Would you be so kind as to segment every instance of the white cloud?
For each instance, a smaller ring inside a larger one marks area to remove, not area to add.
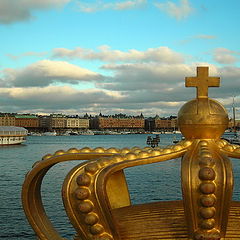
[[[178,5],[172,2],[173,1],[168,1],[164,3],[158,3],[160,2],[155,3],[155,6],[159,8],[161,10],[165,12],[170,15],[170,16],[175,18],[178,20],[179,20],[183,19],[187,17],[194,11],[192,7],[190,5],[188,0],[180,0],[180,4]]]
[[[86,103],[94,102],[95,104],[96,99],[92,97],[99,94],[99,99],[103,99],[100,95],[104,95],[106,97],[118,99],[122,97],[120,93],[112,91],[95,89],[82,90],[78,90],[72,87],[68,86],[48,86],[46,87],[35,87],[23,88],[19,87],[15,88],[1,88],[0,91],[2,94],[6,94],[10,97],[21,100],[26,100],[32,98],[38,99],[42,101],[44,100],[45,102],[50,98],[54,101],[58,100],[59,101],[71,100],[71,102],[74,98],[81,99],[82,104],[88,102]],[[46,97],[49,95],[51,97]],[[78,97],[76,96],[79,95]]]
[[[64,109],[75,109],[93,107],[97,108],[98,106],[112,104],[117,105],[118,103],[123,97],[119,92],[97,89],[81,90],[75,89],[69,86],[49,86],[45,87],[34,87],[24,88],[20,87],[16,88],[0,88],[0,98],[1,102],[0,111],[3,111],[3,109],[12,109],[21,109],[21,111],[27,111],[31,112],[35,109],[45,109],[45,112],[64,111]]]
[[[105,71],[110,70],[114,74],[110,77],[102,77],[96,87],[96,88],[84,90],[77,89],[73,86],[48,86],[44,85],[31,87],[10,87],[0,88],[0,111],[4,112],[23,112],[65,112],[82,114],[86,112],[93,114],[101,112],[105,114],[110,114],[122,112],[128,114],[140,114],[142,111],[145,116],[153,116],[157,114],[165,116],[177,113],[183,103],[196,97],[196,88],[184,88],[184,78],[187,76],[196,76],[196,66],[204,66],[208,65],[210,68],[210,76],[221,76],[221,88],[209,88],[209,96],[213,98],[219,98],[224,103],[228,104],[227,99],[232,96],[235,95],[240,83],[240,68],[234,67],[227,67],[217,68],[216,66],[205,63],[198,63],[191,65],[183,64],[164,64],[153,62],[147,63],[117,64],[112,64],[104,65]],[[47,78],[44,74],[51,73],[48,75],[58,77],[60,76],[69,77],[69,72],[60,71],[66,65],[54,65],[53,70],[47,63],[48,69],[44,70],[43,79]],[[29,79],[34,79],[37,70],[34,67],[28,74]],[[30,78],[30,72],[34,75]]]
[[[82,115],[87,112],[91,114],[99,114],[100,111],[105,114],[110,114],[122,112],[128,114],[136,115],[142,112],[147,115],[150,116],[157,113],[165,113],[168,115],[170,108],[173,113],[175,108],[182,104],[176,103],[162,101],[154,102],[147,102],[141,105],[141,101],[137,103],[125,95],[118,92],[98,89],[84,90],[78,90],[68,86],[56,87],[50,86],[41,88],[37,87],[25,88],[0,88],[0,98],[1,102],[0,111],[4,112],[4,111],[36,113],[38,112],[47,113],[58,112],[72,114],[78,114]]]
[[[46,53],[48,52],[37,52],[29,51],[31,52],[26,52],[19,55],[7,54],[6,55],[6,56],[15,61],[16,60],[18,60],[24,57],[42,57],[48,54]]]
[[[82,1],[78,1],[77,3],[79,8],[79,11],[89,13],[105,10],[127,10],[137,8],[142,6],[147,3],[147,0],[130,0],[126,1],[121,1],[114,3],[107,3],[103,1],[96,1],[95,3],[91,3]]]
[[[141,5],[146,4],[147,0],[134,0],[136,1],[131,0],[130,2],[130,0],[128,1],[120,2],[116,3],[115,7],[113,7],[117,10],[124,10],[138,7],[143,6]]]
[[[209,40],[213,39],[216,39],[217,37],[213,35],[209,35],[201,34],[202,35],[197,35],[192,38],[201,39],[211,39]]]
[[[194,67],[184,64],[166,64],[150,62],[150,63],[119,64],[108,64],[102,67],[106,70],[114,70],[115,74],[114,76],[103,82],[97,83],[97,85],[107,89],[113,90],[132,91],[149,91],[161,94],[161,98],[164,98],[164,96],[170,97],[169,93],[172,88],[174,91],[178,88],[178,84],[183,83],[183,80],[186,75],[191,75],[193,71]]]
[[[79,48],[79,47],[73,50],[68,49],[64,48],[57,48],[53,50],[52,57],[55,58],[77,58],[89,60],[99,60],[107,62],[115,62],[120,61],[125,62],[125,61],[129,62],[134,61],[153,61],[167,63],[180,63],[184,62],[183,55],[176,52],[167,47],[150,48],[145,51],[140,51],[133,49],[125,52],[118,50],[113,50],[108,46],[101,46],[98,51],[94,51],[89,49]]]
[[[185,77],[196,76],[196,66],[209,66],[209,76],[221,76],[221,88],[209,88],[209,96],[213,98],[218,97],[228,96],[233,94],[236,95],[236,89],[239,89],[240,79],[240,73],[239,68],[235,67],[229,68],[218,68],[215,66],[208,63],[200,62],[191,65],[185,64],[162,64],[154,63],[120,64],[110,64],[102,66],[106,69],[114,70],[114,76],[110,77],[103,82],[99,82],[96,86],[106,89],[124,92],[127,97],[129,102],[142,103],[141,104],[159,102],[157,101],[176,102],[187,101],[192,98],[195,98],[196,94],[196,88],[184,88],[184,81]]]
[[[33,10],[42,10],[52,8],[57,8],[62,6],[72,0],[40,0],[42,1],[36,0],[1,0],[0,3],[0,24],[9,24],[20,21],[24,21],[29,20],[33,18],[32,13]]]
[[[240,60],[235,56],[240,54],[240,52],[233,51],[225,48],[218,48],[214,50],[213,55],[214,60],[219,63],[224,64],[231,64],[235,63]]]
[[[77,84],[80,81],[92,81],[101,78],[100,75],[91,71],[69,63],[62,61],[57,61],[43,60],[32,64],[22,69],[15,69],[9,68],[3,70],[4,76],[3,80],[6,82],[6,85],[19,86],[27,86],[25,87],[34,86],[46,86],[57,82]]]
[[[204,40],[208,41],[209,40],[213,40],[217,38],[217,36],[213,35],[200,34],[198,35],[192,36],[188,38],[181,41],[179,42],[182,44],[186,44],[191,42],[197,39],[198,40]]]

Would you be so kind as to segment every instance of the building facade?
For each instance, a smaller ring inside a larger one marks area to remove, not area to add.
[[[38,129],[39,127],[39,121],[38,117],[34,115],[30,115],[26,114],[27,115],[16,115],[15,118],[15,126],[27,128],[25,129]]]
[[[0,126],[15,126],[16,122],[15,124],[15,116],[10,114],[0,114]]]
[[[158,115],[153,118],[150,118],[146,119],[145,126],[145,130],[148,131],[155,131],[168,132],[168,131],[172,132],[178,130],[177,122],[177,118],[176,116],[172,116],[165,118],[160,118]]]
[[[105,130],[144,130],[144,124],[145,126],[144,118],[142,117],[122,116],[119,116],[117,115],[115,116],[98,116],[92,119],[91,122],[92,123],[91,126],[92,129]]]
[[[66,119],[67,119],[64,115],[58,114],[57,115],[53,114],[55,115],[50,115],[49,128],[50,129],[65,129],[66,127]]]
[[[83,118],[68,117],[67,119],[66,117],[66,128],[77,129],[88,129],[89,127],[89,119]]]

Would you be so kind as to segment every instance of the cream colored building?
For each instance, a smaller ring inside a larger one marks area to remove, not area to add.
[[[50,129],[61,129],[59,128],[64,129],[66,126],[66,118],[64,116],[58,115],[57,116],[55,115],[51,116],[50,117]]]
[[[89,128],[89,119],[73,118],[66,118],[66,128],[78,128],[85,129]]]

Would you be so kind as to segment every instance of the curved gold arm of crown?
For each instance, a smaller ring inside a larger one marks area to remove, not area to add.
[[[112,156],[104,157],[81,164],[72,169],[67,176],[63,185],[63,199],[66,210],[69,217],[78,234],[79,239],[85,240],[94,239],[103,240],[120,239],[110,211],[112,209],[131,205],[127,185],[123,171],[124,168],[164,161],[183,156],[191,144],[191,141],[182,141],[176,145],[163,148],[157,148],[153,149],[148,147],[142,149],[135,147],[131,149],[125,148],[120,150],[119,152]]]
[[[216,143],[218,146],[221,152],[222,152],[226,155],[233,158],[240,158],[240,147],[239,145],[231,144],[227,141],[223,139],[216,141]]]
[[[27,218],[29,222],[39,239],[44,240],[64,240],[58,233],[55,229],[46,215],[44,207],[42,203],[41,192],[41,186],[43,178],[51,167],[58,163],[66,161],[79,160],[90,160],[98,158],[102,156],[110,156],[117,152],[117,149],[113,150],[114,149],[107,150],[104,152],[102,148],[98,148],[94,149],[87,148],[79,149],[72,148],[67,151],[60,150],[56,152],[53,155],[49,154],[43,157],[41,161],[36,162],[33,166],[33,169],[26,175],[25,180],[23,184],[22,191],[22,202],[25,213]]]

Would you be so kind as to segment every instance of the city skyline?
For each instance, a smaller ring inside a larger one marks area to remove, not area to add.
[[[238,45],[240,38],[238,31],[240,2],[236,0],[228,1],[206,1],[181,0],[167,1],[163,0],[93,1],[63,0],[21,0],[17,1],[9,0],[0,0],[0,25],[1,43],[0,66],[0,112],[11,112],[44,114],[57,113],[76,114],[83,111],[96,116],[100,111],[105,115],[113,115],[121,112],[130,115],[138,115],[142,112],[145,117],[156,115],[163,116],[176,115],[181,106],[187,101],[195,97],[197,91],[193,88],[185,88],[184,77],[196,76],[196,66],[209,66],[210,76],[218,76],[222,79],[220,88],[209,88],[209,97],[219,100],[227,109],[231,116],[231,109],[234,97],[237,118],[240,117],[238,106],[240,102],[239,86],[240,82],[240,50]]]

